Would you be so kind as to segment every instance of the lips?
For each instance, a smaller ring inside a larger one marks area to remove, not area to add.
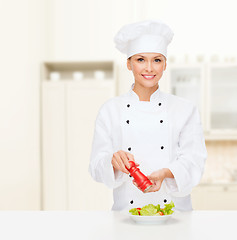
[[[148,75],[142,74],[142,75],[145,79],[149,80],[153,79],[156,75]]]

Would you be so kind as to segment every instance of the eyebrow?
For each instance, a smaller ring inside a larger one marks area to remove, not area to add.
[[[162,57],[162,55],[158,55],[153,58]],[[144,56],[139,54],[138,56],[140,56],[144,58],[146,57]]]

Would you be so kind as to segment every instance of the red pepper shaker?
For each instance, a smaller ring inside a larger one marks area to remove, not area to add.
[[[144,193],[149,190],[152,185],[151,181],[142,173],[141,173],[140,169],[136,167],[135,163],[133,161],[129,161],[130,165],[130,169],[127,170],[129,171],[131,176],[133,177],[136,183],[141,189]]]

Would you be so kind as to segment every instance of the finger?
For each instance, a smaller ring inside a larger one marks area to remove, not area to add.
[[[134,181],[136,180],[133,180],[133,184],[141,191],[143,190],[139,187],[138,186],[136,182]]]
[[[159,181],[157,182],[155,182],[152,187],[147,191],[149,192],[155,192],[159,191],[161,186],[161,182]]]
[[[120,154],[120,156],[125,166],[129,169],[130,169],[129,159],[128,158],[125,152],[121,151]]]
[[[146,192],[152,192],[156,191],[156,183],[152,181],[151,180],[152,185],[151,186]]]
[[[159,189],[156,185],[152,185],[152,187],[145,192],[155,192],[159,190]]]
[[[162,181],[158,181],[156,185],[157,187],[157,191],[159,191],[161,187],[162,183]]]
[[[112,162],[111,160],[113,166],[117,169],[120,170],[121,170],[121,169],[118,162],[119,162],[119,154],[118,153],[114,153],[112,158]]]
[[[127,152],[126,153],[127,157],[129,161],[133,161],[135,164],[135,166],[139,166],[139,164],[135,162],[134,156],[131,154]]]
[[[150,180],[150,181],[152,185],[152,186],[156,184],[155,183],[153,180]]]
[[[116,160],[113,159],[112,162],[113,167],[117,170],[120,170],[121,172],[121,169],[119,165]]]
[[[122,161],[120,161],[119,164],[121,171],[127,174],[129,174],[129,172],[125,167]]]
[[[130,152],[125,152],[127,156],[127,158],[131,161],[135,162],[135,160],[133,154],[129,153]]]
[[[119,161],[117,161],[120,167],[121,171],[127,174],[129,174],[129,171],[127,170],[121,157],[119,155],[118,160]]]
[[[133,180],[133,184],[137,187],[138,187],[137,182],[136,184],[135,180]]]
[[[114,156],[112,160],[114,164],[115,168],[127,174],[129,174],[129,171],[125,168],[123,163],[121,159],[119,154],[115,153],[117,154],[114,154]]]
[[[155,181],[151,180],[150,180],[153,186],[154,184],[155,186]]]
[[[137,187],[138,187],[136,183],[134,181],[133,184]]]

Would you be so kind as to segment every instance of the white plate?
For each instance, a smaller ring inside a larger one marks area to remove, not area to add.
[[[148,216],[134,215],[130,214],[132,213],[126,212],[127,213],[123,212],[125,214],[131,219],[135,222],[139,224],[160,224],[164,223],[170,219],[173,215],[174,213],[170,215],[156,216]]]

